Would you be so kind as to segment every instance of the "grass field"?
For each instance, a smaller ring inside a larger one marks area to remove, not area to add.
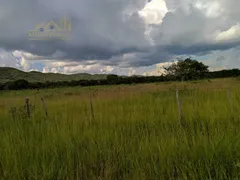
[[[178,179],[214,179],[218,180],[225,179],[240,179],[240,79],[219,79],[218,80],[183,83],[168,83],[114,86],[107,86],[87,88],[82,87],[57,89],[41,90],[37,92],[33,90],[23,91],[0,92],[0,179],[16,180],[20,179],[39,180],[66,180],[108,180],[112,179],[133,180]],[[22,108],[25,102],[25,98],[29,98],[31,105],[35,105],[35,110],[31,110],[31,119],[23,117],[26,109]],[[179,93],[183,114],[183,120],[180,124],[176,97],[176,88],[180,89]],[[46,116],[40,100],[41,96],[44,98],[50,117]],[[93,120],[90,106],[90,95],[91,93],[94,115]],[[232,111],[227,92],[231,88]],[[10,111],[13,107],[20,108],[14,115]]]

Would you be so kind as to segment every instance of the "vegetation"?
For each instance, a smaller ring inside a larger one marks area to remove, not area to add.
[[[73,75],[51,74],[46,74],[35,72],[26,73],[21,71],[9,68],[0,68],[0,73],[2,73],[0,77],[0,90],[13,90],[34,89],[49,88],[83,86],[111,85],[127,84],[148,83],[159,82],[180,81],[184,81],[204,79],[223,78],[232,77],[236,77],[240,75],[240,70],[236,69],[211,72],[209,72],[208,67],[202,63],[192,59],[188,58],[188,59],[178,61],[170,66],[165,68],[167,74],[160,76],[150,76],[152,77],[138,76],[125,77],[114,75],[100,75],[78,74]]]
[[[50,82],[48,81],[43,83],[41,82],[29,82],[23,79],[18,80],[10,82],[8,82],[0,84],[0,90],[14,90],[33,89],[54,88],[61,87],[65,87],[86,86],[91,86],[106,85],[110,85],[131,84],[137,84],[146,83],[161,82],[180,81],[180,77],[167,75],[165,76],[154,76],[148,77],[140,76],[124,77],[120,77],[116,75],[109,75],[108,74],[107,79],[97,80],[80,80],[68,81]],[[232,77],[236,77],[240,75],[240,70],[234,69],[232,70],[225,70],[217,72],[211,72],[207,73],[205,79],[221,78]],[[183,76],[186,77],[188,76]]]
[[[0,79],[0,83],[5,83],[11,81],[15,81],[23,79],[27,81],[32,83],[35,82],[39,82],[43,83],[48,81],[51,82],[65,81],[82,80],[93,80],[106,79],[106,75],[93,75],[85,73],[80,74],[68,75],[61,74],[55,73],[44,73],[32,71],[33,72],[25,72],[12,68],[0,67],[0,75],[1,73]]]
[[[80,87],[43,90],[36,91],[32,90],[0,92],[0,179],[42,179],[46,180],[59,179],[79,179],[83,180],[96,179],[122,179],[126,180],[171,179],[240,179],[240,172],[240,117],[238,111],[240,107],[240,88],[238,79],[219,79],[208,81],[198,81],[179,83],[167,83],[112,86],[97,86],[90,89]],[[179,93],[184,117],[181,125],[179,121],[175,90],[176,88],[180,89]],[[23,116],[26,110],[24,106],[26,97],[30,98],[31,110],[31,117]],[[40,100],[43,96],[50,116],[46,116]],[[91,93],[95,118],[92,120],[89,99]],[[231,87],[232,112],[227,92]]]
[[[207,73],[209,72],[208,67],[201,62],[195,61],[197,60],[193,60],[190,58],[188,58],[184,60],[180,60],[176,63],[173,63],[173,64],[166,68],[165,68],[167,76],[173,76],[177,78],[178,79],[189,80],[193,80],[205,78],[207,77]]]

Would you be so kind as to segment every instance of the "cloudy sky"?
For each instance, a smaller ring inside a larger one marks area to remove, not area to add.
[[[162,73],[162,67],[179,58],[192,57],[209,65],[212,70],[227,68],[240,68],[240,1],[236,0],[70,0],[66,1],[54,0],[0,0],[0,66],[14,67],[26,71],[56,72],[69,74],[86,72],[89,73],[109,73],[129,75],[135,74],[146,75],[156,75]],[[52,20],[58,23],[60,19],[65,16],[72,22],[71,38],[66,40],[56,40],[50,39],[38,41],[30,40],[28,35],[30,31],[35,29],[37,24],[46,24]]]

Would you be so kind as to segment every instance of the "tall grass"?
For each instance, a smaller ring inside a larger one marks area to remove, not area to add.
[[[72,88],[41,91],[37,94],[35,108],[31,115],[31,119],[12,119],[8,108],[22,106],[26,95],[33,101],[35,91],[7,92],[0,94],[0,179],[42,179],[46,180],[61,179],[79,179],[83,180],[96,179],[121,179],[125,180],[170,179],[240,179],[240,118],[238,112],[240,108],[240,86],[236,85],[232,88],[231,93],[233,108],[233,115],[231,112],[231,108],[227,94],[227,89],[220,88],[219,81],[214,82],[208,84],[213,88],[200,88],[207,85],[203,82],[197,83],[198,89],[191,84],[185,84],[183,89],[179,84],[142,85],[132,86],[98,87],[92,89],[92,102],[94,113],[94,120],[92,117],[88,89]],[[184,123],[180,125],[175,88],[178,85]],[[49,114],[47,118],[41,103],[40,97],[44,97]]]

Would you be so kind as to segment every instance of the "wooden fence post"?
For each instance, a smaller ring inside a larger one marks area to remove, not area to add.
[[[233,104],[231,95],[231,91],[232,90],[228,89],[228,98],[231,110],[231,117],[234,118]]]
[[[46,106],[43,98],[41,98],[42,104],[46,115],[48,118],[48,114],[47,107]]]
[[[15,120],[16,119],[17,109],[18,108],[14,107],[10,109],[10,112],[12,116],[12,119]]]
[[[94,120],[95,119],[93,106],[92,99],[92,95],[90,93],[90,106],[92,118]]]
[[[26,106],[26,110],[28,118],[30,118],[30,113],[29,100],[27,97],[25,100]]]
[[[35,108],[36,100],[36,92],[34,95],[34,105],[33,105]]]
[[[178,106],[179,116],[180,123],[182,124],[183,114],[182,113],[182,109],[181,102],[179,98],[179,91],[180,90],[176,89],[176,97]]]

